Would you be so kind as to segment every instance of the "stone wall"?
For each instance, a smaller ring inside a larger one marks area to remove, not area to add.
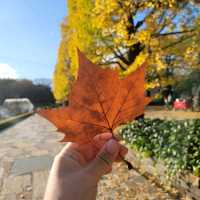
[[[167,169],[162,161],[155,162],[152,158],[144,158],[137,152],[133,150],[130,151],[132,152],[128,155],[132,162],[133,166],[141,172],[145,174],[147,174],[154,177],[158,183],[164,186],[169,186],[169,181],[167,178]],[[171,186],[175,187],[179,192],[189,200],[199,200],[200,198],[200,177],[194,176],[193,174],[189,173],[185,173],[174,178],[174,180],[170,181]]]

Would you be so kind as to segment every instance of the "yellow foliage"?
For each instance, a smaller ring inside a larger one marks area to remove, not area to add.
[[[58,64],[57,66],[56,65],[57,69],[54,73],[53,80],[53,92],[55,97],[57,101],[61,102],[65,100],[67,95],[68,95],[68,80],[66,74],[63,70],[58,68]]]
[[[158,80],[157,80],[153,82],[150,82],[146,83],[146,89],[151,89],[156,88],[160,86],[160,82],[159,84]]]
[[[152,70],[159,74],[161,80],[153,80],[147,84],[148,89],[174,81],[164,78],[160,72],[164,71],[166,67],[164,59],[165,55],[173,55],[178,57],[177,62],[184,62],[184,65],[199,65],[197,61],[200,50],[199,40],[200,28],[200,18],[197,14],[191,22],[186,25],[185,21],[191,18],[189,12],[184,11],[181,6],[182,2],[177,0],[148,0],[144,1],[132,0],[97,0],[93,1],[89,0],[68,0],[68,14],[61,26],[62,38],[59,49],[57,63],[54,75],[54,92],[56,99],[60,100],[66,97],[71,84],[71,79],[76,78],[78,66],[77,47],[81,50],[94,62],[109,67],[114,65],[121,69],[120,74],[125,76],[137,69],[144,61],[148,60],[148,72]],[[192,26],[196,28],[195,36],[192,36],[192,42],[189,36],[194,34],[186,31]],[[172,34],[179,31],[183,34]],[[173,15],[178,17],[173,19]],[[198,6],[192,4],[189,6]],[[170,33],[165,35],[162,33]]]
[[[160,71],[166,68],[166,66],[163,62],[161,58],[160,54],[156,53],[154,57],[155,58],[155,62],[157,67],[157,71]]]
[[[130,65],[126,71],[121,71],[121,75],[124,76],[125,76],[133,72],[139,67],[146,61],[147,61],[148,55],[147,53],[143,52],[142,52],[136,57],[138,58],[136,58],[134,63]]]

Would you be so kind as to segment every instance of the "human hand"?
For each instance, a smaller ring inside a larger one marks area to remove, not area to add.
[[[50,174],[47,186],[45,195],[44,200],[95,200],[97,193],[97,186],[98,182],[103,175],[109,173],[112,169],[112,165],[114,161],[120,161],[124,157],[127,152],[127,148],[118,143],[113,137],[111,133],[104,133],[98,135],[94,137],[91,143],[81,145],[74,143],[68,143],[64,148],[55,158]]]

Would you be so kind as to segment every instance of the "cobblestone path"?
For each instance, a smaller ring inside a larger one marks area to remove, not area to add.
[[[34,115],[21,122],[1,132],[0,133],[0,200],[42,200],[50,167],[54,156],[62,148],[62,144],[57,143],[62,138],[62,134],[57,134],[54,126],[44,119],[37,115]],[[120,163],[115,165],[112,173],[103,177],[99,185],[98,200],[171,200],[175,199],[170,196],[170,195],[154,185],[148,180],[134,170],[128,171],[125,165]]]

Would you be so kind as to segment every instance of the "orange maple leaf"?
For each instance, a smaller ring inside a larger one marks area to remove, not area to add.
[[[105,132],[114,132],[114,129],[121,124],[125,123],[136,118],[144,113],[144,107],[150,102],[149,98],[145,97],[145,63],[133,73],[123,79],[119,78],[118,72],[110,69],[104,69],[96,65],[86,58],[85,55],[78,50],[79,64],[78,77],[72,88],[69,98],[69,106],[53,109],[40,110],[39,114],[45,117],[57,127],[59,131],[65,134],[63,142],[67,141],[81,143],[85,143],[90,142],[95,135]]]

